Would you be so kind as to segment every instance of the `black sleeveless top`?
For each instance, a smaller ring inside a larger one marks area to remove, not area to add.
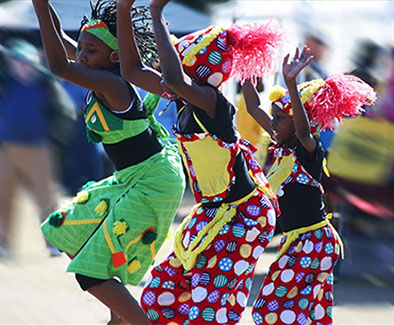
[[[103,144],[104,149],[109,158],[113,163],[117,171],[130,166],[135,165],[147,159],[162,150],[162,146],[158,140],[150,127],[148,127],[145,131],[135,136],[113,144]],[[132,102],[129,108],[126,112],[119,112],[107,109],[109,111],[113,114],[122,119],[129,120],[143,119],[147,117],[140,97],[133,86],[128,83],[131,97],[132,97]]]
[[[299,228],[308,226],[323,221],[325,217],[324,205],[321,191],[318,187],[306,185],[294,182],[291,182],[283,187],[284,195],[278,198],[281,214],[277,221],[282,231],[287,232]],[[319,182],[321,182],[324,153],[323,149],[319,140],[315,138],[316,144],[316,148],[311,158],[310,155],[298,140],[295,150],[296,156],[301,164],[312,177]]]

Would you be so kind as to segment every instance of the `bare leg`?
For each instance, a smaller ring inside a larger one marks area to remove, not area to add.
[[[125,325],[130,324],[124,320],[120,317],[113,311],[110,308],[110,319],[107,325]],[[72,260],[75,256],[68,254],[70,253],[64,253]],[[93,295],[94,295],[91,291],[90,293]],[[88,290],[87,290],[88,292],[90,291]],[[95,297],[97,298],[96,295]]]
[[[110,314],[111,318],[107,325],[127,325],[128,323],[121,318],[115,313],[111,310],[110,309]]]
[[[108,307],[114,313],[129,324],[136,325],[149,325],[149,322],[144,312],[135,299],[131,295],[127,289],[120,283],[115,280],[110,279],[102,283],[103,284],[96,285],[88,289],[88,292],[94,296]]]

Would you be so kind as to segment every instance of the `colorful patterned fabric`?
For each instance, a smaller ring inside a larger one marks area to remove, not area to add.
[[[177,231],[174,246],[174,250],[176,255],[186,270],[190,270],[195,267],[196,261],[200,253],[208,247],[224,226],[230,222],[237,213],[237,205],[247,200],[254,195],[254,191],[252,191],[247,195],[236,202],[226,203],[222,203],[216,211],[214,216],[208,222],[202,223],[199,232],[190,239],[190,233],[184,231],[193,221],[195,211],[201,210],[202,206],[201,204],[196,205],[191,214],[185,219],[180,227]]]
[[[255,324],[297,324],[302,325],[306,324],[327,325],[332,324],[333,298],[333,269],[340,253],[340,245],[337,236],[329,224],[321,228],[301,234],[298,239],[292,242],[287,250],[272,264],[260,290],[259,294],[254,304],[252,314]],[[279,250],[280,252],[288,237],[283,236]]]
[[[175,133],[179,148],[183,158],[184,163],[189,173],[190,185],[194,195],[196,202],[206,203],[211,202],[218,202],[222,201],[227,197],[230,190],[235,181],[235,174],[233,170],[236,155],[239,149],[239,143],[227,143],[218,138],[214,135],[207,133],[201,134],[183,135]]]
[[[71,204],[52,213],[42,226],[42,231],[49,242],[61,250],[71,255],[75,255],[68,268],[67,272],[73,272],[99,279],[110,279],[117,276],[124,284],[138,285],[144,275],[152,263],[155,256],[164,241],[183,194],[184,188],[184,177],[181,165],[181,160],[174,147],[165,146],[162,151],[140,163],[116,172],[111,176],[98,182],[86,184],[83,190],[76,196]]]
[[[277,200],[277,196],[272,190],[270,184],[260,166],[254,157],[255,152],[256,154],[257,148],[248,141],[244,139],[240,139],[240,148],[246,160],[250,170],[250,175],[253,179],[255,183],[262,192],[270,199],[272,204],[273,204],[277,214],[279,217],[280,212]]]
[[[257,80],[261,78],[267,78],[275,73],[276,62],[279,54],[278,48],[283,44],[285,39],[284,33],[279,26],[271,20],[266,23],[244,24],[234,24],[226,28],[218,25],[214,25],[187,35],[178,40],[174,38],[173,42],[182,62],[183,67],[187,70],[197,79],[204,81],[217,88],[231,76],[238,78],[242,83],[246,80],[250,79],[253,84],[256,84]]]
[[[326,129],[332,129],[335,127],[334,122],[342,124],[344,117],[360,115],[364,110],[363,106],[373,104],[376,99],[376,94],[372,87],[354,75],[334,74],[324,80],[319,79],[308,81],[298,85],[299,96],[306,111],[310,125],[312,134],[317,134]],[[289,91],[277,85],[269,94],[269,99],[293,118],[293,111]]]
[[[126,120],[119,117],[112,113],[101,104],[96,97],[92,91],[89,95],[84,113],[85,120],[88,131],[88,136],[90,140],[97,143],[102,142],[106,144],[110,144],[117,143],[128,138],[135,136],[143,132],[150,126],[158,138],[167,138],[169,134],[167,130],[158,122],[153,115],[157,103],[154,99],[157,95],[148,94],[144,99],[144,107],[146,108],[147,118],[145,119]]]
[[[175,132],[185,165],[189,172],[191,186],[198,205],[177,232],[174,245],[175,251],[169,258],[152,271],[151,277],[142,295],[142,304],[152,324],[201,324],[208,323],[237,324],[240,318],[248,297],[255,264],[274,234],[276,214],[265,193],[272,193],[260,167],[254,159],[248,142],[239,139],[234,143],[226,143],[208,132],[198,119],[197,121],[205,133],[195,134],[179,134]],[[223,203],[231,187],[231,181],[235,176],[233,169],[235,157],[241,151],[258,188],[236,202]],[[212,208],[204,207],[203,203],[218,203],[218,207]],[[226,172],[218,177],[217,170],[219,165]],[[203,149],[208,148],[209,154]],[[201,182],[207,182],[201,187]],[[201,189],[205,189],[205,194]]]
[[[236,213],[236,206],[240,203],[248,199],[253,192],[240,199],[235,202],[225,202],[235,181],[236,176],[233,169],[235,160],[238,153],[242,154],[247,164],[249,172],[255,183],[261,191],[276,203],[276,198],[270,188],[269,184],[256,160],[254,159],[253,154],[257,149],[247,141],[237,137],[235,142],[231,143],[227,143],[209,132],[193,111],[192,116],[204,133],[195,134],[179,134],[175,128],[174,133],[177,139],[178,145],[183,158],[184,163],[189,173],[190,184],[195,198],[199,205],[206,203],[222,203],[216,211],[210,222],[204,225],[197,236],[191,242],[189,248],[181,244],[185,223],[190,218],[186,218],[183,224],[177,231],[174,248],[176,255],[181,261],[185,269],[190,269],[194,267],[195,261],[199,253],[209,245],[215,237],[223,225],[229,222]]]
[[[224,225],[209,246],[198,256],[195,266],[189,271],[184,268],[180,260],[173,253],[162,263],[153,270],[142,294],[141,304],[152,324],[190,324],[235,324],[239,322],[250,292],[255,266],[259,257],[273,237],[275,225],[275,212],[269,201],[261,191],[256,190],[254,194],[246,201],[236,206],[236,213],[230,222]],[[214,218],[219,208],[205,208],[201,206],[195,210],[183,232],[182,245],[187,247],[204,227]]]
[[[215,87],[218,87],[221,83],[225,81],[230,77],[232,66],[232,56],[227,39],[227,33],[222,26],[211,26],[207,28],[187,35],[176,41],[175,47],[178,52],[184,67],[197,78],[210,84]]]
[[[96,19],[88,21],[83,27],[82,26],[81,32],[87,32],[93,34],[107,45],[114,51],[118,50],[117,38],[110,32],[108,27],[106,23],[101,20],[97,19]]]
[[[267,174],[267,178],[274,193],[279,197],[284,195],[283,187],[290,183],[296,183],[318,187],[323,195],[324,194],[324,190],[321,184],[312,176],[306,170],[301,164],[296,156],[294,149],[289,148],[273,146],[268,149],[274,152],[274,160],[271,169]]]
[[[237,142],[233,143],[227,143],[215,136],[208,133],[181,135],[174,130],[178,145],[183,158],[184,164],[187,168],[189,175],[190,185],[196,201],[202,203],[210,203],[223,201],[228,195],[235,180],[235,174],[233,170],[236,155],[241,151],[247,162],[251,175],[261,190],[269,197],[275,200],[275,196],[272,192],[270,186],[259,165],[253,156],[257,149],[248,141],[239,138]]]
[[[307,113],[308,113],[310,109],[309,102],[312,98],[314,93],[320,88],[324,85],[324,80],[320,79],[309,81],[298,85],[298,90],[301,101]],[[272,101],[280,108],[285,112],[293,119],[293,111],[289,93],[283,88],[279,86],[276,86],[269,95],[270,100]],[[314,122],[309,114],[307,114],[310,123],[311,129],[312,134],[318,134],[320,131],[320,126]]]

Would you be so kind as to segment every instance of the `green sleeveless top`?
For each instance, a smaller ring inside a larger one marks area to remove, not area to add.
[[[89,93],[84,113],[84,116],[87,128],[88,139],[92,142],[97,143],[113,144],[138,135],[145,131],[149,126],[153,130],[157,138],[167,138],[169,135],[168,131],[156,120],[153,114],[158,104],[160,97],[156,95],[149,93],[145,96],[143,103],[146,114],[146,118],[131,120],[122,119],[108,110],[97,98],[93,92]]]

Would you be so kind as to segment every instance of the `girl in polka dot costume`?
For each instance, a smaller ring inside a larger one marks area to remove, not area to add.
[[[324,80],[315,80],[299,85],[297,90],[296,76],[311,60],[310,50],[305,47],[300,55],[298,47],[294,57],[289,62],[289,54],[283,60],[283,76],[289,91],[277,88],[269,95],[272,102],[272,118],[261,109],[257,92],[251,84],[246,82],[243,89],[248,111],[263,128],[269,133],[276,143],[271,149],[274,153],[274,163],[267,177],[272,189],[277,194],[281,212],[278,222],[284,234],[279,249],[278,257],[270,267],[253,307],[252,315],[255,324],[332,324],[333,294],[333,268],[340,254],[341,242],[335,230],[329,223],[325,214],[322,199],[323,189],[320,182],[323,165],[323,150],[316,135],[328,126],[335,117],[340,122],[343,116],[355,115],[361,112],[361,106],[373,102],[375,95],[372,88],[354,76],[334,75]]]
[[[171,39],[161,12],[169,0],[153,0],[150,7],[158,48],[164,88],[167,92],[179,96],[183,102],[178,109],[178,119],[174,132],[184,164],[188,171],[191,187],[197,204],[175,234],[174,251],[166,260],[153,269],[142,294],[141,304],[152,324],[238,324],[246,305],[257,260],[273,236],[275,224],[275,211],[269,199],[274,197],[260,167],[253,158],[253,149],[249,143],[240,139],[234,124],[235,107],[219,92],[218,87],[235,72],[235,67],[241,69],[244,77],[253,78],[272,72],[274,60],[277,56],[277,48],[283,40],[283,34],[275,24],[244,26],[233,26],[229,29],[219,26],[211,26],[177,40]],[[246,57],[241,58],[239,42],[245,39],[252,40],[253,45],[243,41],[243,46],[253,59],[255,53],[266,61],[256,63],[253,70],[253,60]]]

